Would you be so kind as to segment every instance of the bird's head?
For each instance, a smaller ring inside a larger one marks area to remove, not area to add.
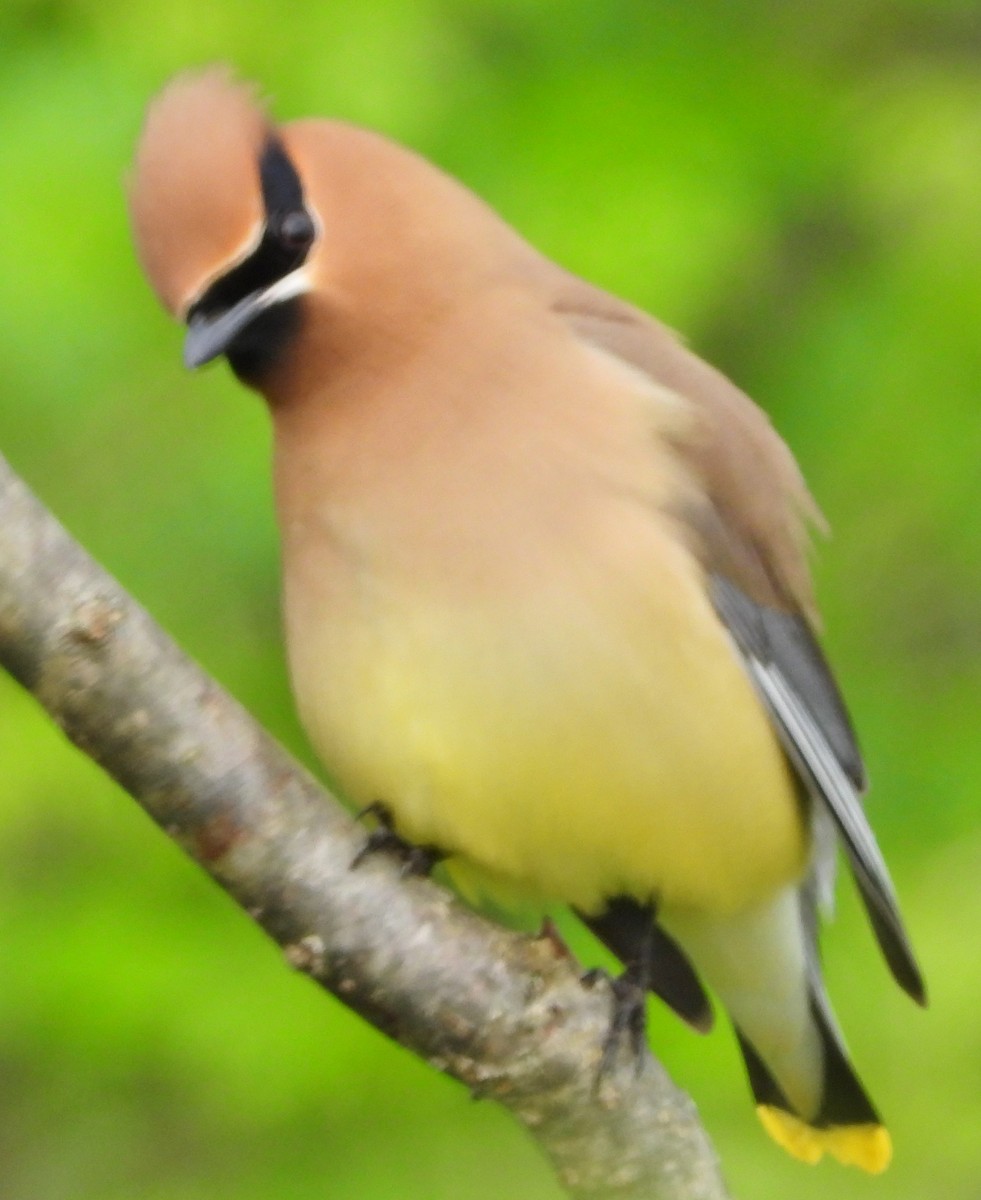
[[[188,325],[184,361],[195,367],[225,353],[237,354],[246,364],[251,355],[267,355],[290,329],[290,300],[311,289],[310,258],[320,233],[320,220],[305,196],[302,181],[282,139],[250,87],[234,82],[226,72],[215,69],[175,79],[151,106],[140,141],[130,191],[130,206],[137,248],[144,270],[163,304]]]
[[[252,89],[219,67],[176,77],[151,104],[140,139],[130,185],[130,208],[138,256],[164,307],[188,325],[184,362],[195,367],[225,354],[239,374],[269,390],[270,367],[323,357],[326,342],[339,354],[350,353],[353,342],[405,343],[423,329],[431,315],[454,305],[466,291],[531,253],[527,246],[474,195],[417,155],[376,134],[337,121],[304,120],[276,126]]]

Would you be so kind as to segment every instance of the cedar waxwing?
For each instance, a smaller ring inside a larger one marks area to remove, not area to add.
[[[866,782],[851,723],[818,642],[806,553],[806,523],[818,515],[791,454],[754,403],[653,319],[545,260],[472,193],[419,157],[378,135],[331,120],[273,125],[251,89],[215,69],[175,79],[151,106],[138,148],[130,198],[138,255],[162,303],[186,324],[185,361],[192,368],[224,354],[241,381],[266,396],[274,424],[276,501],[283,546],[285,627],[292,684],[304,727],[353,806],[384,805],[400,838],[440,850],[465,893],[570,905],[628,967],[624,979],[657,993],[696,1029],[713,1020],[701,979],[714,989],[731,1016],[764,1127],[789,1152],[812,1163],[826,1153],[874,1172],[888,1165],[891,1141],[852,1067],[820,978],[816,909],[831,897],[837,840],[843,844],[881,950],[897,982],[919,1003],[926,997],[890,879],[859,799]]]

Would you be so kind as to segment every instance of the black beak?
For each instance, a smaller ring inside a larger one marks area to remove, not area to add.
[[[208,363],[227,351],[233,340],[260,315],[272,306],[301,294],[307,290],[308,284],[301,270],[296,270],[268,286],[249,293],[230,308],[211,314],[200,310],[189,317],[187,332],[184,343],[183,360],[186,367],[193,369]]]

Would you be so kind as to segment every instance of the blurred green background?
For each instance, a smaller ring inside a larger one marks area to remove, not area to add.
[[[222,58],[265,85],[281,117],[332,113],[375,126],[421,150],[482,193],[541,248],[574,270],[660,314],[760,401],[792,444],[836,532],[817,569],[829,645],[862,733],[874,786],[870,804],[932,987],[929,1013],[915,1011],[882,969],[848,884],[825,949],[833,996],[859,1066],[894,1132],[896,1162],[879,1181],[829,1164],[813,1170],[786,1159],[758,1130],[729,1032],[698,1040],[662,1011],[652,1015],[654,1047],[697,1101],[739,1197],[981,1197],[981,829],[976,815],[981,774],[981,420],[981,13],[976,0],[829,0],[821,5],[768,0],[382,0],[359,4],[233,0],[4,0],[0,13],[0,450],[92,552],[279,737],[310,761],[290,706],[278,632],[276,540],[270,511],[266,414],[221,366],[192,378],[179,367],[180,334],[159,311],[133,262],[122,185],[147,98],[177,69]],[[413,1060],[283,966],[275,949],[5,677],[0,677],[0,1195],[6,1200],[311,1200],[322,1197],[553,1200],[559,1192],[534,1148],[504,1115]]]

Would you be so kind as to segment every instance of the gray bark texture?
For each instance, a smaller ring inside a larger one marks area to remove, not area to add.
[[[466,909],[446,890],[425,879],[400,879],[398,863],[382,853],[350,867],[366,836],[341,807],[153,623],[149,616],[69,536],[0,458],[0,663],[36,697],[67,736],[127,790],[163,830],[182,846],[282,948],[288,965],[305,973],[378,1028],[480,1096],[505,1105],[543,1148],[567,1194],[580,1200],[725,1200],[717,1160],[691,1102],[649,1055],[639,1071],[627,1050],[597,1084],[597,1067],[610,1016],[610,991],[604,983],[585,989],[574,965],[549,941],[506,931]]]

